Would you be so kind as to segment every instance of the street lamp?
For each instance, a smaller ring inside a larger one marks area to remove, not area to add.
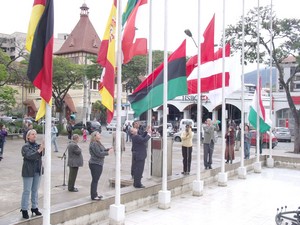
[[[184,30],[184,33],[191,38],[192,38],[193,41],[196,47],[198,48],[198,46],[195,41],[190,30],[189,29],[185,29],[187,30]]]

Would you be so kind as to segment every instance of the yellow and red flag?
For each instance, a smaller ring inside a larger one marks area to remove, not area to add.
[[[51,106],[52,93],[53,51],[53,35],[54,17],[53,0],[34,0],[34,2],[26,39],[26,49],[30,52],[30,56],[28,69],[27,74],[28,77],[35,87],[40,88],[40,95],[42,99],[41,105],[38,112],[36,116],[36,120],[38,120],[45,115],[46,109],[46,103]]]
[[[107,109],[107,121],[108,123],[112,120],[114,112],[114,95],[115,77],[115,73],[116,57],[115,53],[116,33],[116,25],[117,21],[116,18],[117,0],[113,0],[113,3],[104,34],[100,47],[97,61],[104,69],[99,86],[99,91],[102,98],[102,103]]]

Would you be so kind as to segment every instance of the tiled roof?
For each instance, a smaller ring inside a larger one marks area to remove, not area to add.
[[[296,58],[293,56],[291,55],[287,57],[288,58],[283,59],[282,63],[295,63],[296,62]]]
[[[80,20],[79,21],[60,49],[56,52],[55,51],[54,55],[60,55],[78,52],[84,52],[94,54],[98,54],[98,51],[101,41],[88,17],[88,7],[84,3],[81,8]]]

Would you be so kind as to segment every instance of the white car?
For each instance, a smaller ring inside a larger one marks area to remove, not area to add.
[[[106,130],[109,131],[115,131],[117,126],[117,123],[116,122],[112,122],[106,125]]]

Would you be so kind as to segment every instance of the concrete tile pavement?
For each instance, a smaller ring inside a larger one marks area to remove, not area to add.
[[[1,203],[0,208],[0,224],[12,224],[17,222],[21,219],[20,208],[20,202],[22,191],[22,181],[21,176],[22,158],[20,152],[23,142],[22,138],[21,139],[7,140],[4,151],[4,158],[0,163],[1,177],[0,188],[1,186],[0,199]],[[51,211],[56,211],[69,206],[68,202],[72,201],[73,205],[75,200],[79,204],[83,202],[90,201],[89,193],[91,177],[88,165],[89,154],[88,149],[89,142],[81,142],[80,145],[83,149],[84,165],[79,171],[76,183],[76,187],[80,190],[76,193],[68,192],[66,186],[62,186],[64,179],[64,161],[61,157],[66,148],[68,141],[66,136],[58,136],[59,152],[57,153],[52,152],[51,206]],[[98,185],[99,194],[106,196],[106,192],[113,190],[109,185],[108,179],[115,176],[115,157],[111,155],[105,158],[104,170]],[[182,167],[181,144],[175,142],[173,147],[172,168],[173,176],[181,176]],[[126,150],[122,155],[122,169],[121,167],[122,179],[130,179],[131,153],[130,151],[131,144],[126,142]],[[216,144],[213,167],[220,167],[221,155],[220,144]],[[105,146],[111,146],[111,134],[104,131],[102,134],[102,140]],[[43,209],[43,182],[41,182],[41,186],[39,190],[39,208]],[[284,146],[273,151],[285,155],[287,151],[291,151],[290,147]],[[196,167],[196,148],[194,146],[192,166],[192,174]],[[65,182],[67,185],[68,175],[68,169],[66,166],[66,173]],[[236,155],[236,161],[239,161],[239,153],[235,151]],[[159,179],[152,178],[152,181],[159,182]],[[144,176],[147,177],[147,165]],[[254,157],[254,147],[251,151]]]
[[[247,179],[243,180],[234,177],[229,180],[227,187],[219,187],[215,183],[204,187],[204,191],[203,196],[196,197],[189,193],[184,194],[171,199],[171,207],[165,210],[159,209],[157,204],[145,207],[126,215],[126,225],[136,225],[140,224],[147,225],[157,224],[164,225],[183,225],[181,224],[196,225],[200,224],[211,225],[221,224],[228,225],[270,225],[275,224],[275,216],[278,208],[282,206],[288,206],[288,210],[296,210],[300,205],[299,189],[300,181],[300,170],[281,168],[263,168],[261,173],[251,173],[247,175]],[[108,224],[107,220],[106,222],[100,224]]]

